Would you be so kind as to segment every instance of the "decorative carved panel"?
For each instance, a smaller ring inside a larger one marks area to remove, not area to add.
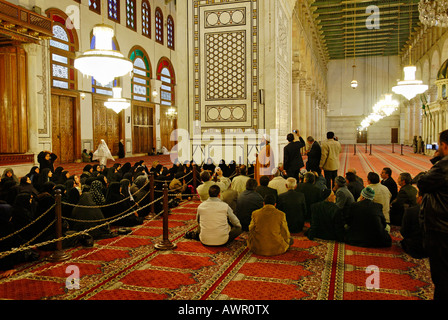
[[[258,75],[259,71],[258,48],[258,0],[250,1],[235,0],[233,1],[217,0],[212,3],[206,0],[193,0],[194,23],[193,28],[193,38],[194,70],[193,74],[195,86],[194,90],[195,104],[193,119],[200,122],[203,131],[209,128],[230,129],[259,129],[258,107]]]

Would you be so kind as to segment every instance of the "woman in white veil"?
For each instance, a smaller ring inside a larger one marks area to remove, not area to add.
[[[100,144],[98,148],[94,153],[92,159],[93,160],[99,160],[101,166],[102,164],[105,168],[107,165],[107,160],[109,159],[115,161],[105,141],[102,139]]]

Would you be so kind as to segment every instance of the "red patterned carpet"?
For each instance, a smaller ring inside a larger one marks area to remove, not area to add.
[[[258,256],[250,252],[245,245],[244,234],[229,246],[218,248],[205,247],[200,242],[184,239],[183,234],[196,226],[194,219],[198,202],[192,202],[175,209],[170,217],[170,238],[178,247],[172,251],[156,251],[153,244],[161,239],[160,221],[147,222],[144,226],[137,227],[132,234],[118,238],[98,241],[93,249],[76,248],[68,251],[72,260],[58,265],[44,261],[36,264],[23,266],[12,278],[0,281],[0,299],[25,300],[257,300],[416,300],[432,299],[433,289],[426,260],[415,260],[403,253],[398,243],[398,233],[394,231],[394,246],[387,249],[364,249],[331,242],[319,241],[310,241],[301,234],[294,234],[294,246],[284,255],[269,257]],[[367,277],[366,268],[371,265],[377,265],[380,271],[380,288],[371,290],[366,287]],[[80,288],[76,290],[66,290],[65,282],[70,273],[66,273],[68,266],[77,266],[80,272]]]
[[[433,289],[427,260],[416,260],[404,253],[399,245],[400,235],[395,227],[392,232],[393,247],[385,249],[365,249],[327,241],[310,241],[302,234],[294,234],[294,244],[288,252],[280,256],[264,257],[253,254],[247,249],[244,234],[229,246],[218,248],[205,247],[199,242],[183,238],[186,232],[196,227],[195,217],[198,201],[184,203],[170,214],[170,240],[177,245],[177,249],[170,251],[157,251],[153,245],[162,238],[162,221],[158,219],[132,229],[133,233],[118,238],[99,241],[90,250],[81,247],[70,250],[71,260],[60,264],[45,261],[21,266],[12,278],[0,280],[0,299],[13,300],[425,300],[432,299]],[[383,147],[378,147],[372,156],[358,152],[355,157],[352,146],[345,146],[345,152],[340,156],[344,171],[354,166],[363,179],[370,170],[380,172],[385,164],[393,165],[396,170],[395,176],[403,169],[414,175],[423,170],[430,168],[428,157],[410,154],[402,155],[392,154]],[[69,266],[78,267],[80,274],[79,289],[66,290],[66,280],[71,274]],[[365,272],[368,266],[376,266],[379,270],[379,289],[368,289],[368,280],[371,274]]]

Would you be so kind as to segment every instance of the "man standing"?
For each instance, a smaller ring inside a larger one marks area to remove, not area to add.
[[[220,187],[216,185],[212,185],[209,189],[209,198],[198,207],[197,216],[197,220],[199,224],[199,238],[202,244],[209,246],[222,246],[232,241],[242,233],[241,225],[239,220],[235,215],[229,205],[219,199],[220,191]]]
[[[288,177],[294,178],[299,181],[299,175],[300,169],[304,167],[304,164],[301,153],[301,149],[305,146],[305,142],[298,131],[296,131],[297,136],[299,137],[299,141],[295,141],[294,133],[288,134],[287,139],[289,143],[284,149],[284,164],[283,162],[284,169],[287,173]]]
[[[322,154],[319,166],[321,170],[324,170],[324,175],[326,179],[327,183],[327,188],[332,189],[334,185],[335,180],[338,175],[338,171],[340,163],[339,156],[342,150],[341,144],[335,140],[335,134],[332,132],[327,132],[327,141],[323,142],[321,147],[322,151]]]
[[[424,228],[424,246],[428,253],[432,280],[435,286],[434,300],[444,300],[448,299],[448,129],[440,134],[439,143],[439,149],[431,161],[434,165],[429,172],[421,177],[417,185],[419,189],[420,193],[423,197],[421,209],[421,218]]]
[[[307,154],[308,155],[308,159],[306,165],[306,170],[309,172],[316,172],[321,175],[321,171],[319,167],[322,153],[321,151],[321,147],[318,142],[315,141],[313,137],[312,138],[311,136],[307,138],[307,143],[309,144],[310,148],[310,149]]]

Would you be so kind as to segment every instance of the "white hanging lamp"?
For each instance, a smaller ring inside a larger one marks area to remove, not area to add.
[[[423,84],[423,81],[415,79],[416,67],[411,65],[404,68],[404,74],[405,76],[404,81],[399,81],[397,86],[393,87],[392,89],[394,93],[402,95],[407,99],[410,100],[419,94],[421,94],[428,90],[428,86]]]
[[[103,24],[93,27],[93,34],[95,37],[95,49],[87,51],[77,58],[75,60],[74,67],[86,76],[91,76],[99,83],[104,86],[105,86],[112,82],[115,78],[130,74],[133,70],[133,63],[117,50],[113,50],[112,43],[115,31],[114,33],[113,27]]]
[[[409,56],[409,65],[404,68],[404,81],[399,81],[397,86],[393,87],[392,90],[394,93],[399,94],[405,97],[406,99],[411,100],[419,94],[421,94],[428,90],[428,86],[423,84],[423,81],[419,80],[416,80],[415,74],[417,69],[416,66],[412,65],[412,45],[410,45],[408,54]],[[412,10],[410,6],[409,11],[409,15],[410,19],[409,24],[409,34],[412,35]]]
[[[106,107],[113,110],[118,114],[122,111],[125,110],[130,107],[131,104],[129,100],[122,98],[122,88],[118,87],[115,87],[111,90],[113,90],[113,98],[108,99],[104,104]]]

